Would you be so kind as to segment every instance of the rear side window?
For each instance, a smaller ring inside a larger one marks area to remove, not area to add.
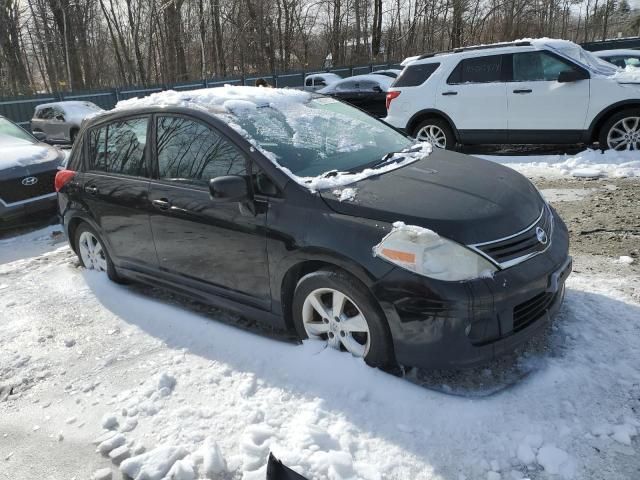
[[[469,58],[462,60],[456,67],[447,80],[447,84],[482,83],[501,82],[503,77],[502,71],[503,67],[503,55],[494,55],[492,56]]]
[[[368,80],[364,80],[359,83],[359,90],[362,91],[371,92],[378,91],[382,91],[381,87],[377,82]]]
[[[526,52],[513,54],[513,81],[517,82],[522,81],[555,81],[562,71],[578,70],[576,66],[565,60],[556,57],[545,52],[537,51],[535,52]]]
[[[41,110],[40,110],[37,116],[37,118],[42,119],[49,119],[53,118],[54,114],[53,108],[45,108]]]
[[[147,176],[145,157],[146,150],[148,118],[137,118],[112,123],[105,126],[93,129],[89,133],[89,170],[135,176]]]
[[[421,85],[436,71],[440,64],[441,63],[427,63],[429,64],[412,65],[405,68],[394,82],[393,87],[409,87]]]
[[[340,83],[336,86],[335,90],[339,92],[345,92],[358,90],[359,86],[359,82],[353,81],[346,81]]]
[[[245,157],[238,148],[212,129],[200,122],[183,117],[162,116],[157,118],[157,157],[159,178],[206,186],[211,178],[228,175],[247,175]]]

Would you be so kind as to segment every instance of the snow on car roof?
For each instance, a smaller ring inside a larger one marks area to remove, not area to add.
[[[335,73],[329,72],[318,72],[320,73],[316,73],[310,74],[305,76],[305,79],[309,78],[324,77],[325,77],[341,79],[343,78],[339,75]]]
[[[124,100],[117,103],[115,110],[132,109],[152,107],[166,107],[170,106],[179,107],[194,108],[211,113],[230,113],[232,108],[244,103],[247,108],[255,108],[261,106],[269,106],[279,109],[292,104],[302,104],[312,99],[312,94],[306,91],[290,89],[226,85],[222,87],[200,89],[187,91],[177,91],[171,90],[154,93],[145,97]]]
[[[342,79],[342,81],[346,81],[357,80],[361,81],[364,80],[371,80],[379,82],[392,84],[393,79],[387,76],[377,74],[375,73],[357,75],[349,77]]]
[[[36,110],[40,110],[44,108],[49,108],[58,107],[65,111],[72,110],[98,111],[103,110],[92,102],[82,101],[62,101],[60,102],[53,102],[39,105],[35,107]]]

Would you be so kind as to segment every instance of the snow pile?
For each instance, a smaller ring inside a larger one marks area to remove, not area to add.
[[[357,189],[355,188],[346,188],[342,190],[337,189],[332,192],[335,196],[337,196],[339,201],[341,202],[346,201],[354,201],[357,194]]]
[[[431,154],[432,150],[431,144],[427,142],[415,143],[412,147],[393,153],[387,160],[381,160],[381,164],[373,168],[368,168],[356,173],[340,172],[335,170],[316,177],[298,177],[291,172],[288,172],[297,182],[313,191],[336,188],[347,185],[406,166]]]
[[[600,177],[633,177],[640,176],[640,152],[634,151],[616,151],[610,150],[604,151],[588,149],[575,155],[519,155],[509,156],[487,155],[475,155],[482,158],[511,167],[528,176],[559,176],[566,175],[595,178]]]

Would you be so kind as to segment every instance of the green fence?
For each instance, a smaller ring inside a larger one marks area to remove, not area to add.
[[[118,101],[138,97],[143,97],[155,92],[172,89],[179,91],[222,86],[226,84],[237,85],[253,85],[256,79],[263,78],[276,87],[303,88],[304,79],[308,74],[329,72],[338,74],[343,77],[370,73],[378,70],[390,68],[403,68],[396,64],[388,64],[374,64],[358,66],[340,67],[326,70],[304,71],[293,71],[284,73],[216,78],[181,83],[169,85],[137,86],[122,87],[110,89],[68,92],[61,92],[31,96],[0,97],[0,114],[28,129],[35,107],[41,104],[62,101],[90,101],[104,109],[112,109]]]

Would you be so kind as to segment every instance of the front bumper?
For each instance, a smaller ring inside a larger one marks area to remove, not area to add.
[[[544,252],[524,262],[498,272],[491,278],[481,278],[464,282],[444,282],[430,279],[396,268],[374,285],[373,290],[386,315],[390,328],[398,364],[428,368],[452,368],[473,366],[510,351],[528,340],[544,327],[559,309],[564,295],[564,284],[572,269],[572,261],[568,253],[568,231],[558,217],[550,247]]]
[[[10,222],[36,213],[47,212],[55,213],[57,201],[56,200],[56,192],[53,193],[30,199],[13,203],[7,204],[0,200],[0,220],[6,222]]]

